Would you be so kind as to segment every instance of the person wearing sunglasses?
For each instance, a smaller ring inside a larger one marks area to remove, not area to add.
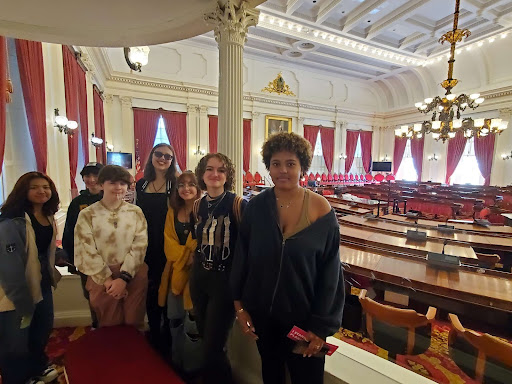
[[[158,294],[162,273],[166,264],[166,258],[164,250],[164,228],[172,190],[176,185],[177,174],[175,152],[174,148],[170,144],[160,143],[153,148],[150,153],[144,169],[144,177],[136,183],[135,203],[141,208],[147,220],[148,232],[148,245],[144,262],[148,265],[148,289],[146,306],[149,328],[149,341],[154,348],[164,356],[169,352],[170,344],[169,321],[166,314],[167,310],[158,306]]]

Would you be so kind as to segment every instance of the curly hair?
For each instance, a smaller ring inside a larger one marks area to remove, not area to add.
[[[276,153],[284,151],[288,151],[297,155],[300,163],[302,172],[307,172],[311,165],[313,154],[312,146],[306,139],[301,136],[294,133],[288,133],[284,132],[282,133],[277,133],[270,136],[264,143],[262,147],[261,152],[266,169],[269,170],[272,156]]]
[[[58,193],[54,182],[45,174],[38,172],[28,172],[21,176],[17,181],[13,189],[0,209],[0,211],[3,215],[10,216],[17,216],[25,212],[33,213],[33,204],[27,199],[31,181],[35,179],[43,179],[47,181],[50,187],[51,193],[51,197],[47,202],[43,204],[42,211],[47,216],[53,216],[58,211],[58,207],[60,202]]]
[[[208,161],[212,158],[216,158],[223,163],[226,170],[226,182],[224,186],[224,191],[232,191],[234,187],[235,181],[235,166],[231,160],[225,155],[221,153],[210,153],[201,158],[195,170],[195,173],[199,183],[199,187],[203,190],[207,189],[206,185],[203,179],[206,168]]]

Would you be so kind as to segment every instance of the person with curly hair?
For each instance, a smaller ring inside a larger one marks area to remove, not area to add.
[[[54,316],[52,286],[55,288],[61,276],[55,268],[56,237],[57,231],[54,215],[58,210],[59,198],[54,182],[45,174],[38,172],[28,172],[20,177],[5,202],[1,207],[0,226],[0,370],[3,384],[39,384],[53,381],[58,375],[57,370],[50,366],[45,350],[53,327]]]
[[[335,333],[340,328],[344,301],[344,289],[343,274],[339,257],[339,226],[334,212],[325,198],[299,186],[300,178],[309,169],[312,159],[311,143],[295,133],[278,133],[269,137],[262,147],[263,161],[275,185],[252,199],[248,205],[240,227],[238,242],[233,261],[231,277],[231,286],[238,323],[245,334],[256,342],[261,356],[263,380],[265,384],[285,384],[285,366],[287,366],[293,384],[323,384],[325,359],[319,353],[326,337]],[[307,331],[308,345],[297,348],[287,335],[295,325]]]
[[[234,308],[229,286],[229,282],[232,260],[238,235],[239,224],[246,202],[240,197],[233,193],[235,167],[228,157],[220,153],[210,153],[200,160],[195,172],[201,189],[206,190],[206,195],[195,203],[194,210],[196,221],[195,232],[197,239],[197,250],[190,277],[190,291],[194,307],[199,332],[203,340],[203,383],[211,383],[228,384],[232,383],[231,370],[225,349],[226,341],[234,319]]]

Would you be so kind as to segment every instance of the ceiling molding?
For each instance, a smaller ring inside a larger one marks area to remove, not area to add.
[[[328,18],[332,11],[333,11],[338,8],[341,4],[343,0],[331,0],[330,2],[325,4],[322,8],[320,8],[317,15],[316,16],[316,23],[320,24]]]
[[[367,35],[367,39],[371,39],[379,34],[382,30],[386,28],[392,24],[403,19],[407,17],[412,13],[418,8],[425,4],[424,0],[413,0],[408,2],[401,7],[398,8],[385,17],[374,24],[370,29]]]
[[[383,3],[388,0],[371,0],[363,2],[357,7],[347,16],[347,20],[345,24],[342,29],[343,32],[346,32],[350,30],[361,20],[368,15],[368,13]]]

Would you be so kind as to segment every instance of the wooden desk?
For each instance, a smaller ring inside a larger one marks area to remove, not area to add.
[[[355,196],[351,199],[346,199],[338,197],[339,198],[327,196],[327,200],[331,203],[345,204],[350,203],[356,203],[358,207],[366,209],[373,213],[375,209],[379,210],[379,208],[384,208],[388,205],[386,201],[373,200],[369,199],[359,198]]]
[[[512,213],[503,213],[501,214],[504,218],[505,216],[505,225],[510,226],[512,226]]]
[[[435,239],[428,239],[424,242],[409,241],[404,234],[378,232],[371,229],[357,228],[351,225],[342,223],[340,225],[340,238],[342,242],[346,242],[358,244],[362,246],[367,246],[373,249],[381,249],[388,250],[402,254],[405,258],[409,255],[419,256],[425,258],[428,252],[442,253],[443,247],[443,241]],[[478,259],[472,247],[465,244],[447,244],[445,247],[445,254],[458,256],[462,259],[473,263]]]
[[[483,227],[468,223],[452,222],[449,224],[454,225],[455,229],[460,230],[485,234],[488,236],[512,236],[512,227],[493,225],[489,227]],[[383,219],[398,222],[405,223],[414,224],[415,219],[411,219],[401,215],[396,215],[390,214],[382,216]],[[430,227],[434,228],[438,226],[438,224],[442,224],[442,222],[432,220],[418,219],[418,226],[427,228]]]
[[[493,237],[477,233],[468,233],[460,231],[454,231],[450,233],[443,232],[436,229],[420,228],[427,233],[427,239],[447,240],[458,243],[466,243],[474,247],[485,249],[510,252],[512,249],[512,237]],[[389,233],[406,234],[407,230],[416,230],[415,224],[402,223],[386,220],[368,220],[358,216],[345,216],[338,219],[345,224],[346,224],[382,232]]]
[[[396,257],[386,252],[376,250],[368,251],[359,249],[357,245],[340,245],[340,260],[348,265],[344,267],[346,272],[364,276],[390,284],[419,291],[438,296],[497,309],[503,311],[512,312],[512,275],[503,272],[487,271],[483,273],[477,272],[477,268],[464,266],[454,271],[447,271],[428,266],[425,261],[420,258],[410,258]]]
[[[364,215],[372,212],[371,210],[362,208],[355,206],[351,206],[344,204],[332,201],[333,200],[328,200],[331,206],[335,211],[352,215]]]

